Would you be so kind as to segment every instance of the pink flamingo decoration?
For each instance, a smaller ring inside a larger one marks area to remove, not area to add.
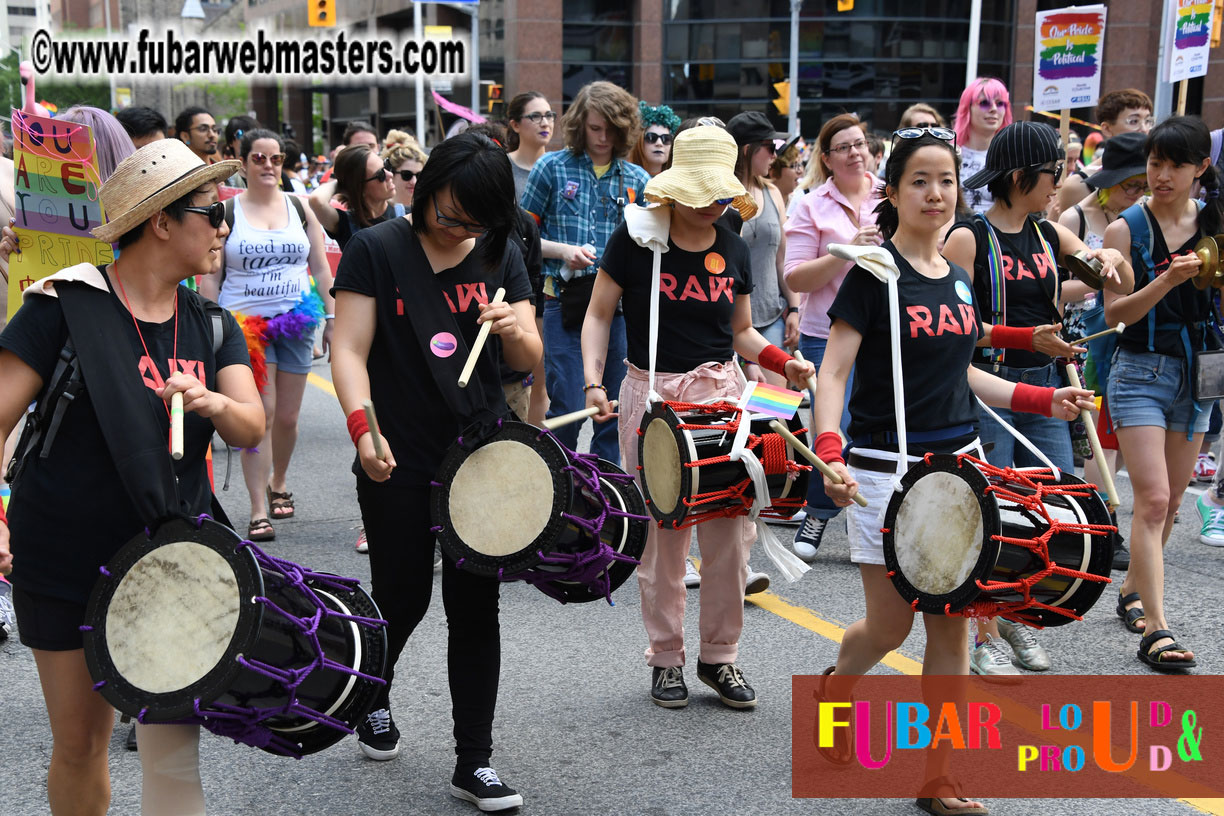
[[[45,117],[52,117],[51,113],[47,108],[35,101],[35,83],[36,75],[32,62],[27,60],[19,63],[19,71],[20,81],[24,89],[25,101],[22,109],[24,113]]]

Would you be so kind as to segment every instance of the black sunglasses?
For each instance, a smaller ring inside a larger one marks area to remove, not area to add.
[[[1056,180],[1062,177],[1065,167],[1064,162],[1057,162],[1054,168],[1049,168],[1042,165],[1036,165],[1032,166],[1037,170],[1037,173],[1043,173],[1052,175]]]
[[[207,216],[211,227],[215,229],[219,228],[225,219],[225,208],[223,202],[217,201],[207,207],[185,207],[183,211],[202,214]]]
[[[652,144],[658,142],[665,146],[671,144],[673,140],[673,135],[669,133],[645,132],[643,135],[644,142]]]
[[[385,165],[384,170],[394,176],[399,176],[405,183],[413,180],[418,175],[420,171],[413,171],[405,169],[397,170],[392,169],[389,165]],[[378,176],[374,176],[371,180],[379,178]],[[384,179],[377,179],[381,181]]]
[[[374,181],[381,183],[385,183],[389,171],[384,166],[372,176],[364,180],[367,182]]]

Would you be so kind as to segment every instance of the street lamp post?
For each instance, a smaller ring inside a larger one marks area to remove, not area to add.
[[[790,4],[791,12],[790,45],[789,78],[789,94],[788,107],[789,115],[788,132],[793,135],[799,133],[798,114],[799,109],[798,86],[799,17],[799,13],[803,4],[803,0],[791,0]]]

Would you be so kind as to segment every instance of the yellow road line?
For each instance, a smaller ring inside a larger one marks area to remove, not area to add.
[[[319,388],[333,397],[337,396],[336,392],[332,383],[328,380],[311,371],[307,376],[308,382]]]

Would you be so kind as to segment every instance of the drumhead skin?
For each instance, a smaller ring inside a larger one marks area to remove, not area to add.
[[[124,546],[107,566],[91,594],[86,611],[85,656],[92,678],[103,683],[98,690],[119,711],[137,716],[143,709],[147,723],[182,719],[192,713],[194,699],[210,702],[226,690],[242,667],[233,659],[254,641],[263,617],[263,607],[253,600],[264,591],[262,575],[255,558],[233,531],[207,518],[198,526],[185,518],[164,522],[153,539],[141,534]]]
[[[564,449],[550,434],[526,423],[506,422],[490,437],[479,441],[461,440],[452,445],[441,465],[431,494],[432,516],[440,544],[451,558],[476,575],[496,576],[521,571],[538,563],[541,553],[548,554],[566,522],[562,514],[571,504],[573,489],[566,467],[570,464]]]
[[[673,516],[682,495],[690,495],[685,476],[680,449],[683,440],[690,441],[678,432],[678,419],[672,410],[663,405],[664,416],[655,416],[653,409],[644,425],[641,443],[642,484],[644,489],[651,499],[652,511],[658,517]],[[689,443],[683,461],[694,461],[697,455]]]

